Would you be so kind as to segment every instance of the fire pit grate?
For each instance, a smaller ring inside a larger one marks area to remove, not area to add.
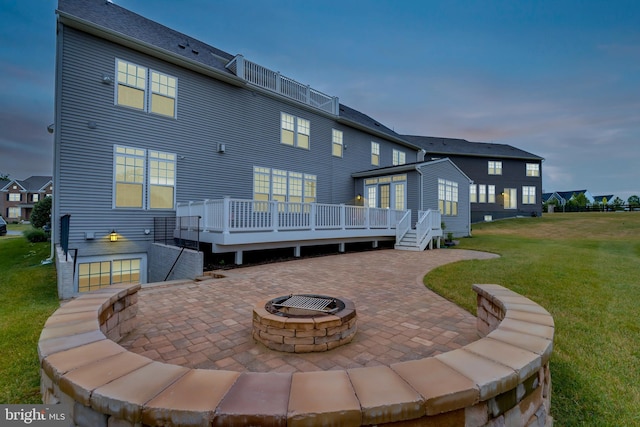
[[[283,307],[300,309],[311,310],[321,312],[326,312],[330,311],[327,307],[335,300],[331,299],[321,298],[316,297],[312,297],[300,295],[292,295],[287,299],[279,303],[275,303],[272,305],[279,307]]]

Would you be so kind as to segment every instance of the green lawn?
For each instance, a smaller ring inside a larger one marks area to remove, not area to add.
[[[460,248],[482,250],[500,254],[502,258],[480,261],[467,261],[444,266],[426,276],[425,284],[474,313],[476,305],[475,296],[471,289],[472,283],[499,283],[534,300],[549,310],[556,321],[555,347],[551,362],[553,384],[552,413],[558,425],[623,426],[640,425],[640,333],[640,319],[638,305],[640,298],[640,213],[615,213],[554,214],[538,217],[474,225],[474,237],[461,240]],[[54,265],[40,265],[49,256],[49,243],[30,244],[22,237],[2,236],[0,242],[0,403],[40,403],[37,340],[46,319],[58,306]]]
[[[37,349],[37,341],[45,321],[58,306],[55,269],[53,265],[41,265],[41,261],[49,257],[50,251],[50,243],[30,243],[21,236],[0,236],[0,404],[17,403],[41,403]]]
[[[640,213],[619,212],[615,213],[593,213],[549,214],[539,218],[528,218],[473,224],[473,237],[460,240],[460,248],[481,250],[500,254],[501,258],[485,261],[466,261],[444,266],[427,275],[424,281],[427,286],[475,314],[476,300],[470,286],[475,283],[494,283],[502,285],[530,298],[546,308],[554,316],[556,329],[551,369],[553,387],[551,412],[558,426],[623,426],[640,425],[640,318],[638,306],[640,301]]]

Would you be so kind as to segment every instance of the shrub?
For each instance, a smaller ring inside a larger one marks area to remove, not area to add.
[[[34,228],[40,228],[50,223],[51,219],[52,197],[47,196],[42,199],[35,204],[32,213],[30,217],[30,221]]]
[[[39,229],[33,228],[29,230],[25,230],[23,233],[24,237],[30,242],[34,243],[39,242],[45,242],[49,239],[48,233],[41,229]]]

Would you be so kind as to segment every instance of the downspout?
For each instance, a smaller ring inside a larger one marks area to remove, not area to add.
[[[472,237],[471,217],[471,204],[469,199],[468,208],[468,222],[469,237]],[[474,183],[474,181],[473,180],[469,180],[469,185],[473,185]]]
[[[51,235],[51,242],[50,257],[42,262],[45,263],[52,263],[55,257],[55,249],[57,234],[59,223],[57,219],[59,215],[59,200],[57,196],[59,190],[58,186],[59,182],[60,147],[61,131],[60,127],[61,121],[61,99],[62,81],[61,76],[62,60],[63,30],[64,26],[57,21],[56,30],[56,50],[54,100],[54,122],[53,126],[54,144],[54,157],[53,161],[52,190]]]
[[[416,166],[416,170],[418,173],[420,177],[419,182],[419,196],[418,200],[419,204],[419,209],[417,210],[424,210],[423,199],[423,182],[424,176],[419,166],[417,164]]]

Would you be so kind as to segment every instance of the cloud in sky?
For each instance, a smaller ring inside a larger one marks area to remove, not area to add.
[[[640,2],[620,0],[613,6],[607,1],[547,0],[532,2],[494,1],[490,2],[361,0],[253,1],[249,4],[230,0],[137,1],[113,0],[117,4],[233,54],[242,53],[247,58],[318,89],[371,116],[400,133],[463,138],[475,141],[505,143],[544,157],[543,186],[546,191],[586,188],[595,194],[614,193],[624,198],[640,192],[640,30]],[[55,47],[55,0],[32,0],[0,5],[0,65],[2,97],[0,104],[0,171],[22,179],[31,174],[51,173],[52,161],[32,161],[32,153],[51,153],[52,140],[45,127],[53,121],[53,94]]]

